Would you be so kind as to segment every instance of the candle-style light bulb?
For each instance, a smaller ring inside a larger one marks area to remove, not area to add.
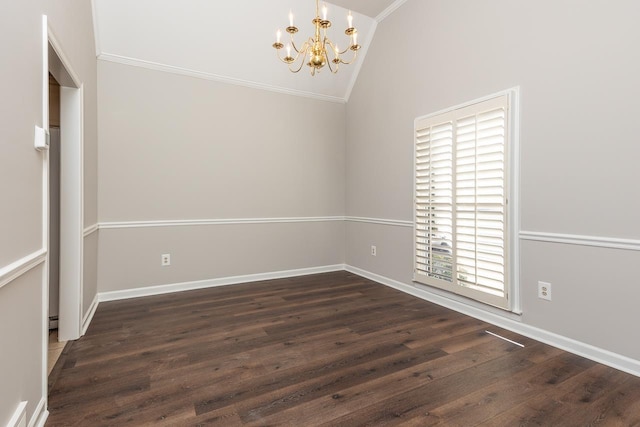
[[[323,20],[327,20],[327,6],[325,2],[323,5],[322,13],[323,11]]]
[[[290,9],[289,15],[289,19],[290,27],[293,27],[293,14],[291,10]]]
[[[338,46],[337,43],[334,47],[334,52],[336,57],[338,57],[340,51]]]
[[[278,29],[276,35],[276,42],[279,43],[281,42],[281,31],[282,30]]]
[[[348,28],[353,28],[353,17],[351,11],[349,11],[348,18]]]
[[[355,31],[352,37],[353,37],[353,45],[357,45],[357,34]]]
[[[287,50],[287,57],[291,57],[291,46],[289,43],[286,48]]]

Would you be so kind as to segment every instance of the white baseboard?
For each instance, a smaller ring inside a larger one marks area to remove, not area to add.
[[[346,269],[343,264],[281,271],[246,275],[179,283],[146,287],[98,293],[98,302],[111,301],[155,295],[192,290],[223,286],[259,281],[276,279],[308,275],[336,271],[340,271]]]
[[[28,424],[28,427],[44,427],[49,414],[46,405],[46,397],[42,397],[36,408],[32,417]]]
[[[430,292],[421,288],[410,285],[351,266],[346,265],[345,270],[406,293],[478,319],[536,340],[631,374],[640,377],[640,361],[585,343],[545,330],[535,327],[507,317],[480,309]]]
[[[82,325],[82,334],[83,336],[86,332],[92,320],[98,306],[99,300],[98,294],[96,294],[90,306],[88,311],[86,313],[83,318]]]
[[[88,326],[99,302],[111,301],[185,291],[290,277],[300,276],[345,270],[355,274],[406,293],[514,332],[631,374],[640,377],[640,361],[579,341],[523,323],[512,313],[494,311],[476,307],[429,291],[412,285],[403,283],[350,265],[338,264],[326,266],[247,275],[147,287],[99,293],[83,323],[83,334]]]

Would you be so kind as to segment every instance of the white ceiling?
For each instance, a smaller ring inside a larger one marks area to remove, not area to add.
[[[342,65],[339,72],[333,76],[325,67],[321,73],[311,77],[306,66],[297,74],[290,73],[286,65],[277,59],[275,50],[272,46],[277,28],[284,29],[288,24],[288,14],[292,9],[295,24],[300,30],[295,39],[299,45],[313,33],[312,21],[315,15],[315,2],[311,0],[235,0],[226,2],[206,0],[93,0],[96,32],[96,50],[100,59],[192,76],[339,102],[347,100],[375,31],[377,23],[375,17],[381,19],[406,0],[334,0],[328,3],[328,17],[333,23],[328,36],[343,49],[348,45],[348,37],[343,33],[347,26],[347,15],[349,8],[353,11],[354,25],[358,30],[358,43],[363,46],[354,65]]]
[[[392,5],[396,0],[331,0],[332,3],[343,8],[355,11],[373,18],[375,18]]]

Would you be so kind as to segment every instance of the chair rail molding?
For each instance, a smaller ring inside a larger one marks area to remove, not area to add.
[[[0,268],[0,288],[1,288],[11,282],[29,271],[35,267],[45,262],[47,254],[47,249],[42,248],[4,267]]]
[[[344,221],[345,216],[320,216],[318,217],[296,217],[252,218],[232,218],[210,219],[163,220],[137,221],[107,222],[103,222],[99,224],[98,229],[104,229],[141,228],[148,227],[165,227],[186,226],[209,225],[228,225],[251,224],[288,223],[323,222]]]
[[[595,236],[571,234],[554,233],[548,232],[520,231],[519,236],[521,240],[535,241],[544,242],[596,247],[614,249],[640,251],[640,240],[600,236]]]
[[[401,220],[388,219],[367,217],[346,216],[344,221],[351,222],[368,223],[373,224],[393,226],[404,227],[413,227],[413,221]]]
[[[94,224],[83,229],[83,237],[86,237],[92,234],[97,231],[98,231],[99,227],[99,224],[98,223]]]

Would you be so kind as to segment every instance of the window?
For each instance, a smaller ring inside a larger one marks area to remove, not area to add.
[[[510,302],[510,259],[511,231],[510,220],[514,210],[509,207],[510,161],[510,102],[513,91],[415,120],[415,214],[414,281],[443,289],[489,304],[507,309],[512,309]]]

